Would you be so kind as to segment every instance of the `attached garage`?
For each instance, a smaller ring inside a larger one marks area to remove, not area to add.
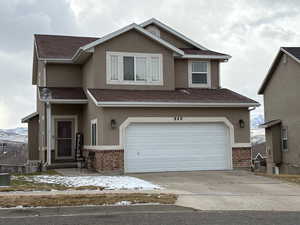
[[[214,123],[132,123],[126,128],[125,135],[124,167],[126,173],[141,172],[179,171],[208,170],[222,170],[231,169],[232,165],[231,160],[231,148],[229,128],[222,122]]]

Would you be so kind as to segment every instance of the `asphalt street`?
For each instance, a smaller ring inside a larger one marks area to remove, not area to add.
[[[159,205],[153,206],[149,205],[139,206],[119,206],[79,207],[38,208],[6,209],[0,209],[0,225],[198,225],[202,224],[209,225],[295,225],[300,224],[300,212],[250,211],[199,211],[184,207]]]

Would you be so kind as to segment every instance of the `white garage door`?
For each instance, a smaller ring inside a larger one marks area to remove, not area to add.
[[[142,124],[136,123],[128,126],[126,130],[125,159],[125,172],[147,172],[170,171],[182,171],[205,170],[219,170],[230,169],[231,162],[230,142],[229,131],[225,124],[221,123],[199,123],[194,124],[178,123],[174,124],[170,123],[166,124],[160,123],[148,124]]]

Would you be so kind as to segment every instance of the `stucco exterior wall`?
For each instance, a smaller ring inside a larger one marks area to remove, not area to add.
[[[170,43],[178,48],[194,48],[194,46],[179,38],[167,31],[153,24],[151,24],[145,27],[147,30],[147,27],[152,26],[156,27],[160,32],[160,38],[161,38],[166,41]]]
[[[300,173],[300,143],[299,139],[300,127],[300,118],[299,114],[300,110],[300,104],[299,99],[300,91],[299,87],[300,81],[300,64],[288,56],[286,56],[287,62],[283,63],[283,56],[280,60],[276,70],[274,71],[273,75],[266,88],[264,93],[265,115],[266,122],[267,121],[278,119],[282,120],[282,126],[288,126],[288,151],[282,153],[282,158],[283,164],[280,172],[286,172],[293,173],[292,171]],[[273,146],[273,148],[277,147],[280,148],[280,146]]]
[[[189,60],[187,59],[175,59],[174,63],[175,69],[175,87],[178,88],[188,88],[189,85],[188,80],[188,64]],[[211,84],[211,88],[218,88],[220,87],[219,62],[220,61],[214,60],[210,60],[210,66]],[[206,61],[208,60],[204,60],[194,59],[190,61]]]
[[[103,108],[103,114],[104,118],[103,123],[103,136],[102,141],[100,145],[119,145],[119,129],[117,128],[112,129],[110,122],[112,119],[116,120],[118,128],[128,117],[173,117],[179,115],[185,117],[225,117],[232,123],[234,127],[235,137],[234,136],[235,142],[242,143],[250,143],[249,113],[248,108],[181,108]],[[245,121],[245,127],[240,129],[239,124],[239,120],[242,119]]]
[[[95,50],[93,55],[93,59],[90,59],[84,67],[84,86],[90,88],[128,89],[149,90],[173,90],[175,87],[174,64],[173,51],[170,50],[164,47],[160,44],[148,38],[144,35],[136,31],[132,30],[101,44],[95,47]],[[110,85],[106,84],[106,51],[125,52],[147,53],[162,54],[163,60],[163,85]]]
[[[28,159],[31,160],[38,160],[39,158],[39,148],[38,150],[39,144],[39,117],[37,116],[28,121]]]
[[[48,64],[46,65],[47,81],[47,87],[81,87],[82,85],[82,74],[80,65],[58,64]]]

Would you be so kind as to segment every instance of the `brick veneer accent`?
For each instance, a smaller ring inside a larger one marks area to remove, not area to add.
[[[84,149],[85,153],[84,155],[86,159],[88,168],[92,168],[101,173],[110,172],[123,173],[124,171],[124,150],[94,150]]]
[[[110,172],[123,173],[124,171],[124,150],[93,150],[85,149],[83,154],[86,160],[87,166],[90,170],[91,168],[101,173],[112,173]],[[232,148],[232,152],[233,168],[250,168],[251,164],[251,148]]]
[[[233,167],[236,168],[250,168],[251,166],[251,148],[249,147],[245,148],[232,148],[232,153]]]

